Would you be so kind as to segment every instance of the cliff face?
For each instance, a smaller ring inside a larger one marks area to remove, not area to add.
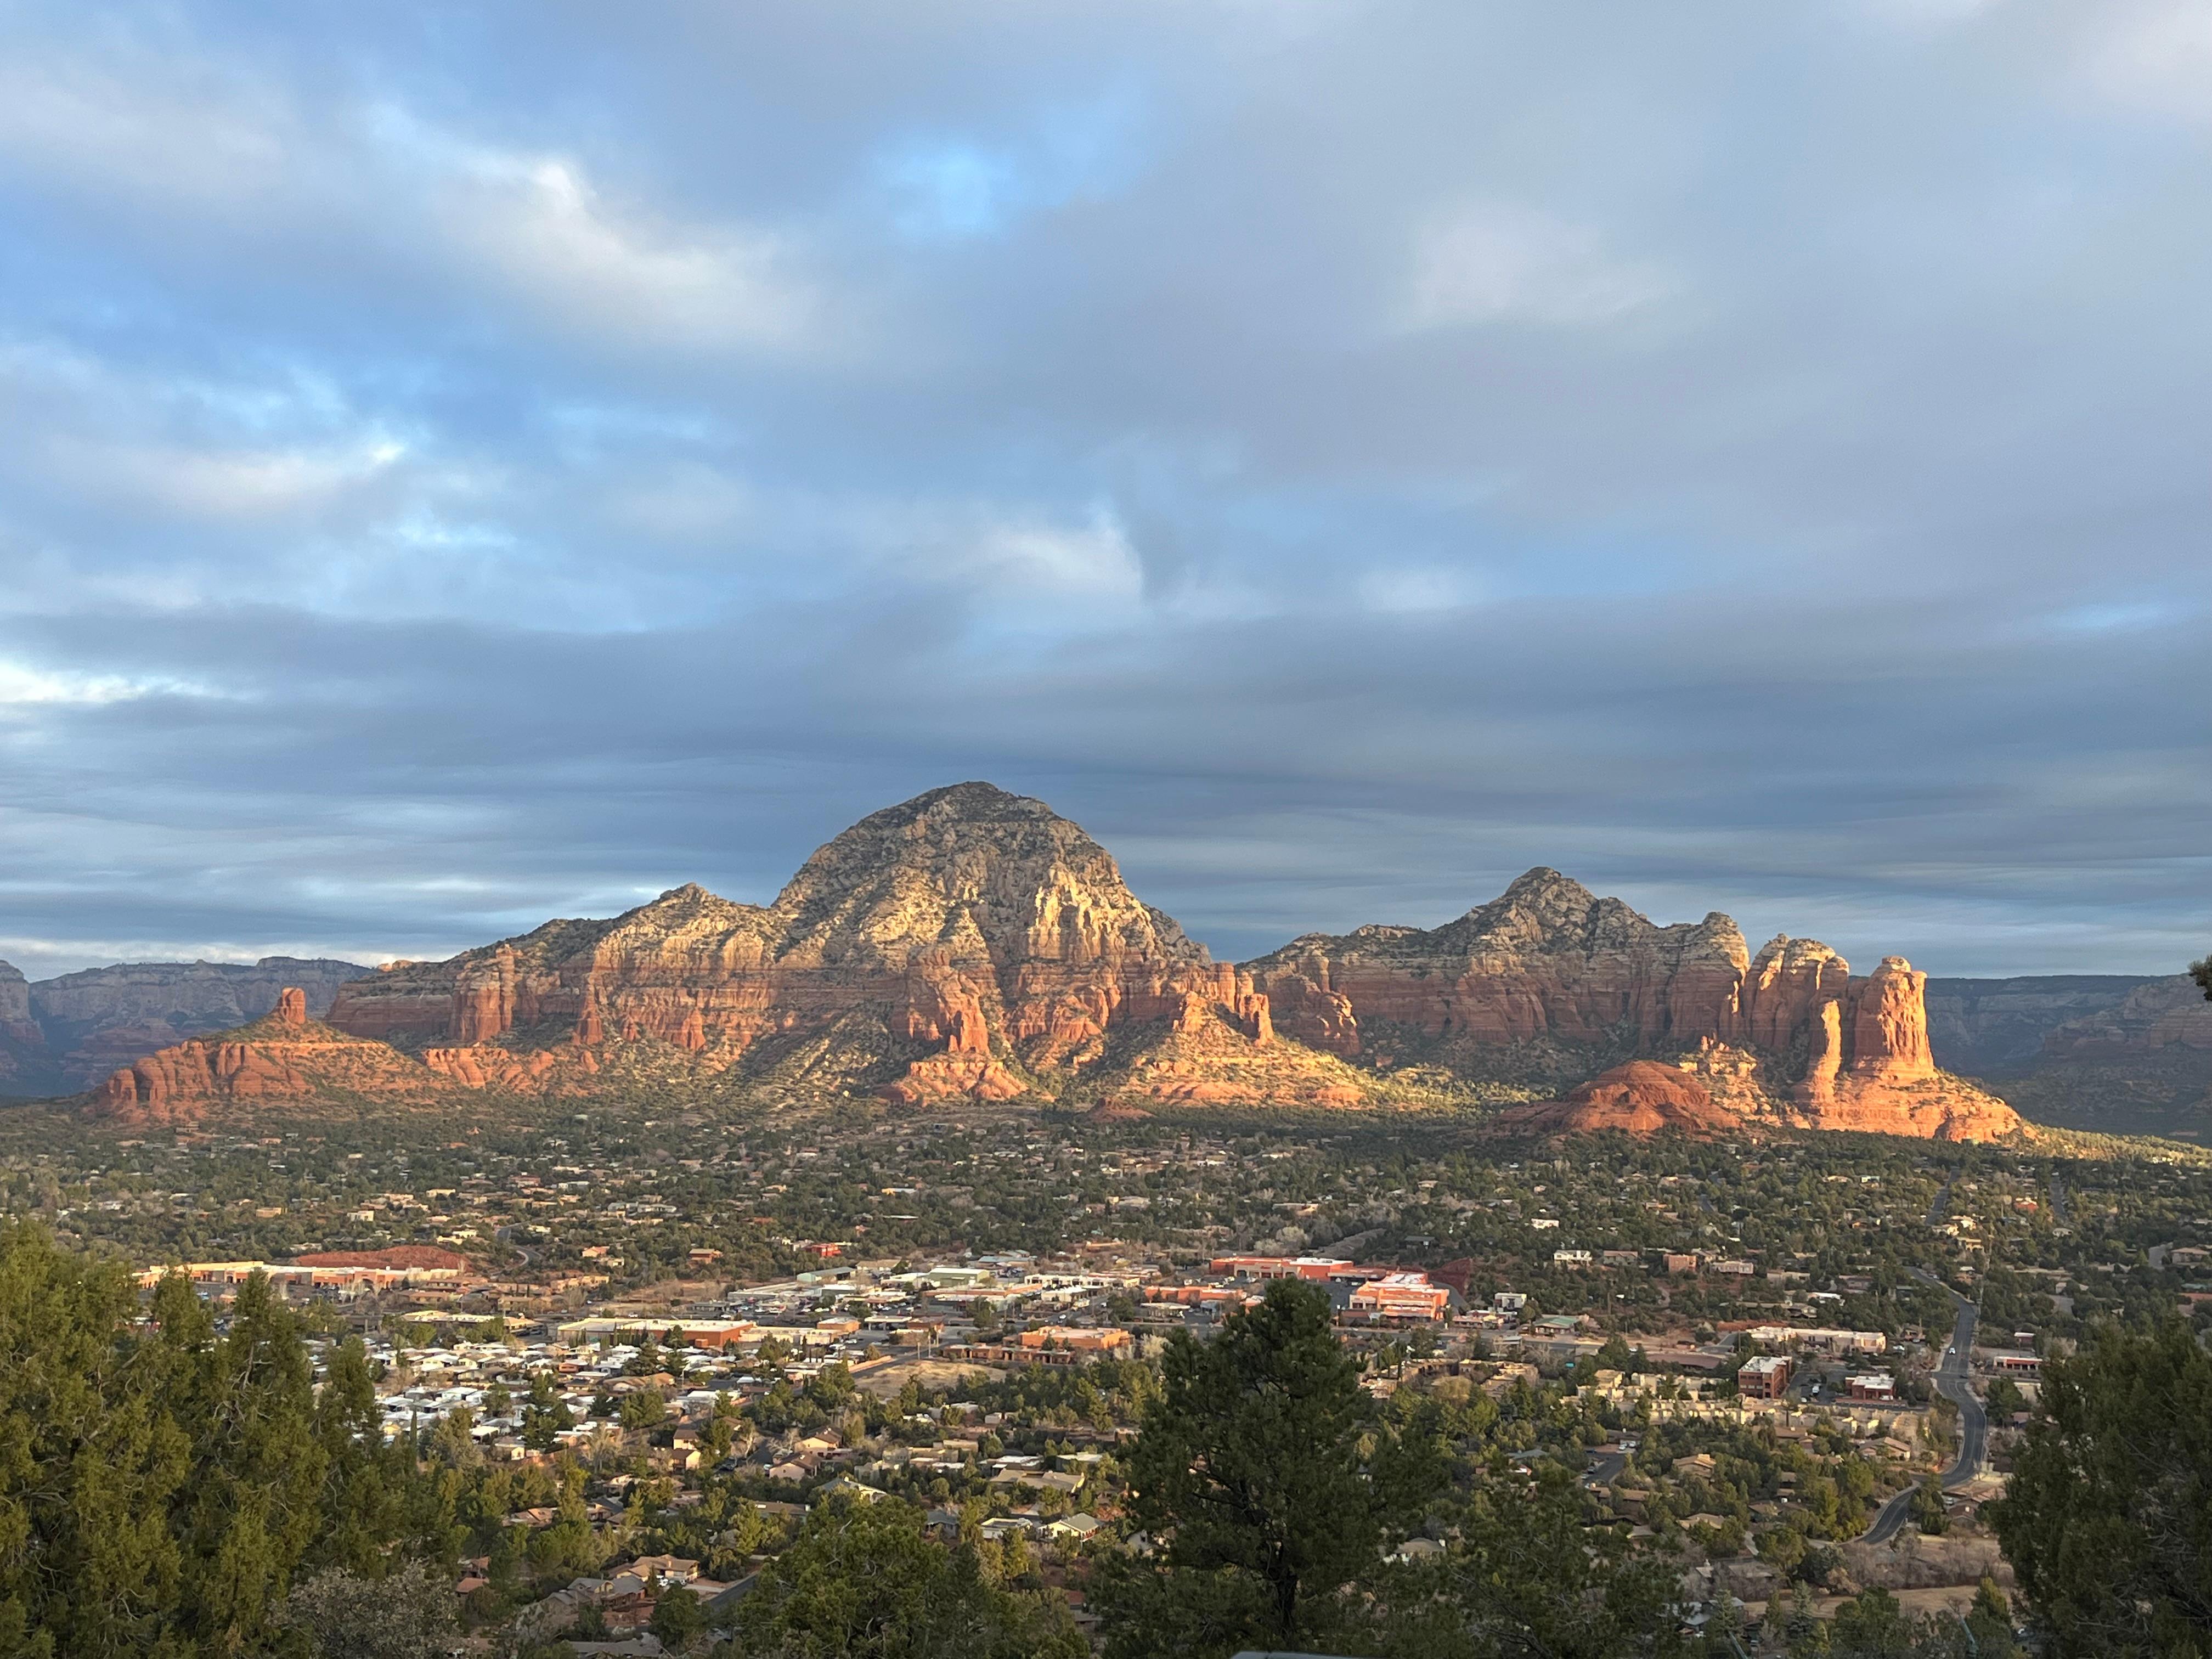
[[[1699,924],[1656,927],[1617,899],[1600,899],[1557,872],[1538,868],[1518,878],[1500,898],[1435,930],[1373,926],[1341,937],[1309,935],[1247,966],[1257,988],[1271,997],[1279,1030],[1348,1056],[1404,1046],[1441,1047],[1469,1066],[1527,1069],[1560,1048],[1585,1050],[1677,1036],[1688,1042],[1730,1025],[1748,959],[1742,937],[1729,919],[1715,914]]]
[[[439,1092],[441,1079],[384,1043],[352,1036],[309,1018],[304,988],[283,988],[271,1013],[234,1030],[164,1048],[112,1073],[92,1096],[94,1114],[135,1126],[192,1125],[235,1102],[297,1106],[353,1095],[384,1103]]]
[[[2114,1006],[2069,1020],[2047,1034],[2043,1045],[2042,1056],[2054,1061],[2118,1057],[2139,1052],[2175,1048],[2212,1054],[2212,1004],[2188,975],[2178,975],[2138,985]]]
[[[2040,1121],[2102,1133],[2164,1134],[2201,1139],[2212,1138],[2212,1009],[2188,976],[2040,976],[1998,981],[1930,981],[1928,991],[1934,1048],[1942,1064],[1995,1080],[2001,1091]]]
[[[1970,1075],[1998,1076],[2035,1064],[2046,1036],[2063,1025],[2115,1009],[2136,989],[2159,981],[2142,975],[2051,975],[1997,979],[1930,978],[1926,991],[1931,1048],[1943,1069]]]
[[[964,783],[871,815],[817,850],[769,906],[742,905],[685,885],[610,921],[561,921],[437,963],[401,963],[340,985],[319,1027],[308,1004],[216,1041],[170,1045],[110,1078],[101,1103],[114,1112],[180,1111],[193,1101],[477,1089],[574,1093],[630,1078],[678,1084],[719,1077],[792,1094],[871,1092],[905,1103],[1045,1097],[1115,1109],[1182,1102],[1346,1107],[1571,1088],[1630,1062],[1565,1103],[1583,1118],[1636,1127],[1767,1121],[1962,1139],[2004,1134],[2020,1125],[2007,1106],[1939,1070],[1929,1044],[1924,977],[1893,957],[1863,978],[1819,942],[1778,937],[1753,954],[1729,917],[1663,927],[1550,870],[1530,871],[1498,899],[1437,930],[1371,927],[1342,937],[1311,935],[1243,968],[1213,962],[1170,919],[1133,896],[1106,851],[1038,801]]]
[[[0,1095],[34,1095],[49,1091],[46,1086],[54,1070],[45,1036],[31,1015],[28,982],[20,970],[6,962],[0,962]]]
[[[1341,937],[1310,935],[1246,966],[1256,990],[1270,998],[1279,1030],[1343,1055],[1428,1059],[1468,1076],[1558,1087],[1638,1056],[1676,1058],[1733,1108],[1804,1125],[1959,1139],[1985,1139],[2021,1127],[2004,1103],[1937,1070],[1929,1045],[1923,976],[1895,957],[1861,980],[1836,953],[1815,941],[1778,937],[1753,957],[1732,920],[1715,912],[1698,923],[1657,927],[1617,899],[1601,899],[1553,870],[1535,869],[1516,880],[1501,897],[1437,930],[1370,927]]]
[[[1213,964],[1171,920],[1132,896],[1111,857],[1084,832],[1038,802],[978,783],[934,791],[866,818],[817,851],[769,908],[734,903],[688,885],[608,922],[562,921],[443,963],[403,966],[345,987],[330,1012],[334,1026],[416,1049],[428,1065],[460,1081],[539,1085],[600,1064],[610,1047],[654,1043],[686,1056],[693,1071],[867,1085],[900,1101],[1013,1097],[1099,1071],[1122,1032],[1163,1041],[1190,999],[1217,1008],[1247,1045],[1267,1042],[1266,1008],[1233,968]]]
[[[270,957],[255,963],[134,963],[85,970],[23,986],[21,975],[0,963],[0,1056],[13,1052],[20,1057],[11,1077],[0,1060],[0,1093],[59,1094],[84,1090],[137,1057],[189,1038],[234,1028],[270,1012],[287,985],[303,990],[311,1014],[321,1014],[341,984],[371,970],[349,962]],[[6,1009],[13,1006],[21,1030],[11,1032]],[[9,975],[21,989],[10,996]]]

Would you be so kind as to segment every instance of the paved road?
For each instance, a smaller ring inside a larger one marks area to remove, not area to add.
[[[1938,1392],[1960,1407],[1961,1437],[1958,1457],[1942,1477],[1942,1486],[1948,1492],[1967,1484],[1981,1473],[1986,1449],[1987,1425],[1985,1411],[1968,1384],[1970,1358],[1978,1312],[1977,1305],[1929,1275],[1915,1268],[1915,1275],[1946,1291],[1956,1304],[1957,1312],[1952,1340],[1933,1381]],[[1906,1521],[1916,1489],[1910,1486],[1884,1504],[1862,1541],[1877,1543],[1888,1541]]]
[[[2054,1167],[2050,1178],[2049,1189],[2052,1214],[2055,1220],[2063,1224],[2069,1221],[2066,1196],[2059,1174]]]
[[[1939,1189],[1924,1218],[1924,1224],[1931,1227],[1937,1225],[1942,1219],[1947,1203],[1951,1183],[1947,1181]]]

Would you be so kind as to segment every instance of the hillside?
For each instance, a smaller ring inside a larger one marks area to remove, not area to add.
[[[322,1026],[253,1027],[169,1048],[117,1073],[101,1096],[108,1109],[150,1111],[276,1095],[486,1091],[525,1097],[713,1086],[781,1101],[870,1095],[902,1106],[1030,1100],[1125,1109],[1149,1104],[1342,1107],[1434,1104],[1559,1094],[1632,1060],[1660,1062],[1694,1083],[1705,1103],[1657,1114],[1957,1139],[1992,1139],[2021,1127],[2005,1103],[1937,1067],[1930,1047],[1923,976],[1894,957],[1863,976],[1818,941],[1778,937],[1753,954],[1727,915],[1663,927],[1550,869],[1529,871],[1498,898],[1435,930],[1372,926],[1344,936],[1309,935],[1243,966],[1215,963],[1173,920],[1133,894],[1109,853],[1042,802],[970,782],[933,791],[865,818],[817,850],[769,906],[741,903],[686,884],[611,920],[562,920],[434,963],[399,963],[339,985]]]
[[[70,1093],[94,1086],[118,1066],[166,1046],[236,1027],[269,1013],[287,986],[302,990],[311,1016],[324,1014],[340,985],[374,970],[344,961],[270,957],[251,964],[208,962],[121,963],[31,982],[7,963],[0,963],[0,1096],[41,1097]]]
[[[1984,1081],[2039,1121],[2106,1134],[2150,1134],[2212,1143],[2212,1008],[2187,975],[2166,976],[2033,976],[2002,980],[1930,980],[1928,989],[1931,1038],[1941,1063]]]
[[[1437,929],[1370,926],[1343,936],[1309,935],[1244,967],[1272,1004],[1278,1028],[1335,1053],[1384,1066],[1419,1060],[1467,1078],[1563,1091],[1633,1059],[1667,1059],[1696,1077],[1713,1103],[1744,1116],[1791,1125],[1955,1139],[1991,1139],[2017,1131],[2021,1121],[2001,1099],[1937,1067],[1929,1048],[1923,975],[1893,956],[1863,977],[1819,941],[1778,936],[1753,955],[1732,919],[1714,912],[1695,924],[1656,925],[1616,898],[1601,898],[1554,870],[1535,868],[1516,879],[1501,896]]]

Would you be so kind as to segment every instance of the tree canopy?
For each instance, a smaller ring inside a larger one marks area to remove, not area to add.
[[[2075,1656],[2212,1656],[2212,1358],[2178,1322],[2148,1335],[2111,1331],[2070,1358],[2054,1361],[2045,1370],[2040,1407],[2028,1428],[2006,1498],[1991,1507],[1996,1530],[2027,1596],[2051,1634],[2055,1659]]]
[[[0,1654],[226,1656],[255,1650],[271,1633],[294,1572],[324,1528],[330,1446],[319,1433],[310,1363],[295,1321],[258,1277],[241,1287],[224,1334],[183,1279],[166,1279],[155,1293],[150,1322],[140,1321],[136,1287],[121,1265],[70,1255],[33,1231],[0,1232]]]
[[[965,1546],[948,1552],[924,1537],[920,1514],[896,1500],[865,1503],[841,1497],[815,1508],[792,1547],[763,1570],[753,1591],[740,1603],[736,1624],[743,1652],[785,1659],[1082,1659],[1088,1650],[1064,1610],[1027,1587],[1007,1583],[1004,1558]]]
[[[1157,1541],[1153,1557],[1102,1581],[1111,1654],[1152,1653],[1172,1633],[1184,1652],[1246,1645],[1287,1648],[1334,1620],[1329,1597],[1375,1567],[1387,1519],[1418,1505],[1425,1474],[1413,1449],[1381,1428],[1374,1402],[1361,1388],[1361,1368],[1334,1336],[1327,1293],[1296,1280],[1277,1280],[1258,1305],[1231,1316],[1214,1340],[1202,1345],[1178,1332],[1164,1357],[1162,1392],[1150,1407],[1129,1462],[1132,1519]]]

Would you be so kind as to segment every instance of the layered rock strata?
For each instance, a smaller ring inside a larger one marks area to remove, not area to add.
[[[193,1124],[228,1103],[296,1105],[349,1097],[382,1102],[417,1098],[441,1092],[442,1080],[424,1066],[382,1042],[355,1037],[309,1018],[303,988],[284,988],[272,1012],[235,1030],[165,1048],[114,1072],[92,1096],[94,1114],[137,1126]]]
[[[1941,1073],[1929,1048],[1923,977],[1894,957],[1863,977],[1818,941],[1778,938],[1753,954],[1728,916],[1663,927],[1548,869],[1528,872],[1497,899],[1437,929],[1370,927],[1344,936],[1310,935],[1243,967],[1214,962],[1167,916],[1133,896],[1106,851],[1040,802],[973,782],[934,791],[866,818],[817,850],[769,906],[737,903],[687,884],[610,921],[561,921],[437,963],[399,963],[338,987],[325,1026],[300,1005],[218,1041],[170,1045],[113,1076],[100,1096],[108,1110],[160,1112],[191,1099],[263,1098],[304,1089],[462,1090],[574,1092],[631,1076],[672,1082],[716,1077],[812,1094],[871,1091],[902,1103],[1050,1097],[1069,1104],[1228,1103],[1346,1106],[1545,1088],[1583,1121],[1685,1127],[1725,1117],[1954,1138],[2001,1136],[2020,1127],[2004,1103]],[[1673,1074],[1601,1073],[1642,1060]]]
[[[29,995],[30,987],[24,975],[11,964],[0,961],[0,1095],[42,1093],[53,1069],[44,1032],[33,1018]]]
[[[1559,1087],[1631,1057],[1670,1057],[1729,1083],[1723,1097],[1786,1122],[1954,1139],[1989,1139],[2017,1130],[2021,1121],[2001,1101],[1936,1070],[1928,1042],[1923,976],[1898,957],[1859,979],[1837,953],[1818,941],[1778,937],[1753,955],[1732,919],[1714,912],[1698,923],[1657,927],[1617,899],[1601,898],[1553,870],[1535,868],[1516,879],[1500,897],[1436,930],[1371,926],[1342,936],[1310,935],[1245,966],[1256,991],[1269,997],[1279,1030],[1341,1055],[1430,1059],[1469,1076]]]
[[[269,1013],[287,985],[304,992],[310,1013],[319,1017],[341,984],[374,970],[349,962],[271,957],[251,964],[208,962],[125,963],[76,972],[24,985],[15,970],[0,963],[0,1094],[63,1094],[87,1089],[137,1057],[197,1036],[227,1030]]]
[[[2047,1036],[2059,1027],[2118,1008],[2133,991],[2159,981],[2148,975],[2047,975],[1999,979],[1930,978],[1926,989],[1931,1048],[1940,1067],[1969,1076],[2001,1077],[2036,1064]]]
[[[594,1067],[609,1045],[656,1043],[684,1054],[700,1073],[805,1064],[809,1046],[830,1048],[902,1103],[1048,1093],[1105,1065],[1122,1032],[1164,1037],[1194,999],[1258,1048],[1273,1039],[1267,1002],[1232,966],[1214,963],[1168,916],[1134,898],[1105,850],[1042,803],[975,782],[933,792],[867,817],[817,851],[769,907],[736,904],[690,884],[610,921],[561,921],[439,964],[404,964],[343,988],[329,1017],[342,1030],[407,1047],[456,1082],[533,1086]]]

